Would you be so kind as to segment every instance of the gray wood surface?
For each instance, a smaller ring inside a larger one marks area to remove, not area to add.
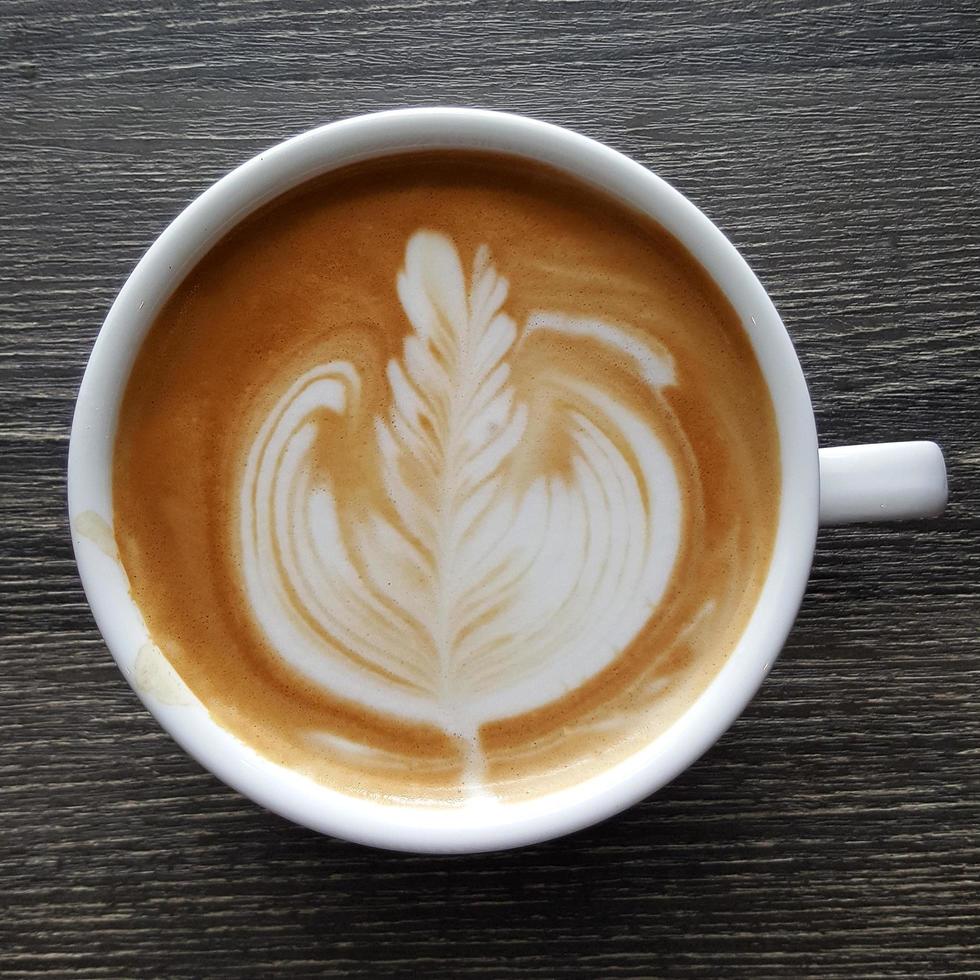
[[[980,18],[973,2],[554,2],[223,0],[212,3],[1,0],[0,13],[0,968],[5,977],[393,976],[850,978],[979,976],[980,550],[978,379],[980,372]],[[265,146],[320,122],[371,109],[422,103],[505,107],[569,125],[629,153],[680,187],[730,234],[768,287],[800,350],[825,443],[933,437],[948,451],[952,504],[940,521],[822,532],[808,597],[783,657],[746,715],[698,764],[654,798],[598,828],[529,850],[471,858],[408,857],[365,850],[294,827],[243,800],[184,756],[143,710],[108,657],[78,584],[65,519],[64,474],[72,401],[101,318],[135,261],[173,214],[219,175]]]

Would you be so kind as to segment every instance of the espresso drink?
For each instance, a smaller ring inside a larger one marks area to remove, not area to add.
[[[461,806],[474,799],[522,800],[585,778],[625,758],[672,722],[703,689],[731,653],[753,609],[769,567],[779,501],[779,447],[771,399],[746,334],[729,303],[692,256],[662,228],[600,193],[546,168],[503,156],[444,152],[397,156],[352,167],[308,183],[249,217],[205,256],[163,308],[138,354],[121,411],[114,458],[114,530],[121,558],[152,639],[217,722],[266,756],[347,793],[393,802]]]

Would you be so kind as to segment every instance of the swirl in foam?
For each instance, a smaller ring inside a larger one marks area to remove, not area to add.
[[[325,427],[349,425],[362,412],[359,371],[349,362],[335,361],[309,369],[278,399],[253,440],[241,486],[240,530],[245,586],[257,619],[278,654],[305,676],[343,696],[411,720],[433,722],[473,743],[480,724],[540,707],[575,688],[607,666],[635,638],[664,593],[678,553],[682,501],[673,460],[645,415],[568,359],[553,365],[534,353],[534,343],[549,333],[566,345],[603,345],[654,397],[674,379],[670,355],[615,325],[538,312],[519,328],[505,310],[509,284],[499,276],[485,247],[478,249],[468,283],[456,246],[446,237],[423,229],[411,236],[396,286],[410,327],[400,356],[387,363],[390,410],[374,420],[376,480],[385,492],[368,505],[339,493],[331,469],[343,460],[318,461],[318,433]],[[541,453],[545,440],[564,443],[565,454]]]

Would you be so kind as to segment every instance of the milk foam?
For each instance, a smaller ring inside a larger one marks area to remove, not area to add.
[[[278,655],[301,675],[336,694],[398,718],[431,723],[469,741],[470,772],[479,767],[477,731],[482,724],[542,707],[595,677],[633,641],[661,600],[679,555],[683,499],[674,460],[658,434],[655,419],[591,372],[589,352],[597,345],[619,360],[665,417],[671,410],[659,392],[676,381],[671,355],[626,326],[539,310],[518,324],[507,314],[508,282],[498,274],[486,246],[477,251],[468,277],[456,244],[444,235],[421,229],[409,238],[396,284],[407,328],[400,356],[387,362],[388,410],[374,418],[372,454],[380,493],[373,506],[354,505],[341,488],[344,459],[323,459],[318,442],[322,432],[362,417],[362,379],[352,362],[337,360],[308,368],[278,397],[251,443],[241,480],[239,534],[244,588],[261,630]],[[530,363],[535,338],[545,335],[582,356]],[[538,441],[541,432],[569,447],[557,463]]]
[[[648,218],[557,172],[498,154],[435,152],[372,160],[319,177],[243,220],[196,265],[159,312],[136,358],[120,412],[113,456],[113,534],[96,521],[78,529],[118,554],[155,647],[216,722],[265,757],[346,794],[396,805],[439,806],[535,798],[607,771],[665,731],[699,696],[735,649],[766,579],[779,512],[780,450],[768,388],[736,310],[684,246]]]

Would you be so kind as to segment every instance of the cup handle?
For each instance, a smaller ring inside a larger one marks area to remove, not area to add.
[[[939,516],[947,502],[947,481],[944,457],[938,444],[926,441],[832,447],[819,450],[820,492],[819,521],[821,525],[836,525],[859,522],[903,520]]]

